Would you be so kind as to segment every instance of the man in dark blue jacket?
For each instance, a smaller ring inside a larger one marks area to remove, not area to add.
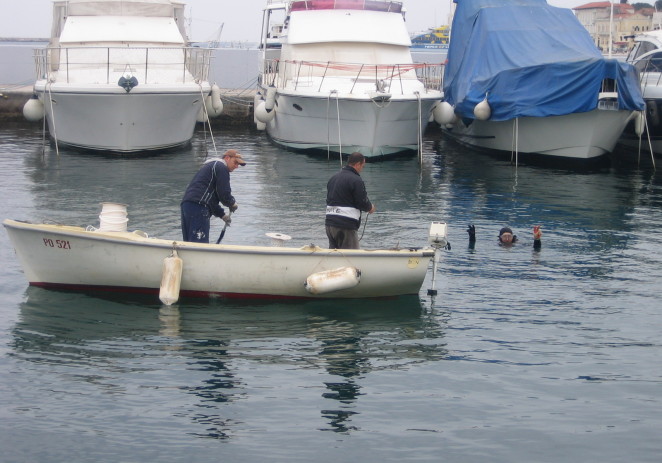
[[[227,206],[232,213],[237,210],[238,206],[231,192],[230,179],[230,173],[238,167],[247,164],[236,150],[231,149],[225,152],[222,159],[215,158],[206,161],[194,177],[188,186],[181,203],[181,226],[184,241],[194,242],[209,243],[210,219],[212,215],[221,218],[229,225],[231,221],[230,215],[225,213],[222,205]]]
[[[365,157],[361,153],[355,152],[349,156],[347,164],[341,171],[333,176],[327,183],[326,232],[329,242],[329,249],[359,249],[358,229],[361,221],[361,212],[373,213],[377,209],[369,200],[364,183],[360,174],[366,163]]]

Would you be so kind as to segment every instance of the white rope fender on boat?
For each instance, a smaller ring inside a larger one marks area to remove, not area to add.
[[[172,305],[178,301],[180,291],[183,266],[183,262],[181,258],[179,258],[176,249],[176,243],[173,241],[173,249],[171,255],[165,258],[163,262],[162,280],[160,285],[159,298],[164,305]]]
[[[305,289],[312,294],[323,294],[344,289],[348,289],[356,286],[360,283],[361,277],[361,272],[358,268],[351,266],[347,266],[319,272],[313,273],[309,275],[304,283]]]

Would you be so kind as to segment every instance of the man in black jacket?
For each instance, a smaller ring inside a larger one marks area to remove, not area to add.
[[[359,249],[358,231],[361,220],[361,212],[373,213],[377,209],[369,200],[364,183],[360,174],[367,160],[361,153],[355,152],[350,155],[346,166],[342,168],[340,172],[334,175],[327,183],[326,232],[329,242],[329,249]]]
[[[230,179],[230,173],[238,167],[247,164],[236,150],[232,149],[225,152],[222,159],[215,158],[207,161],[196,174],[188,186],[181,203],[181,221],[183,241],[209,243],[210,219],[212,215],[220,218],[230,225],[231,220],[230,215],[225,213],[222,205],[227,206],[233,213],[238,207],[236,201],[231,192]]]

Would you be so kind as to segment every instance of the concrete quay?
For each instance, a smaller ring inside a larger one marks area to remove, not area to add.
[[[210,119],[212,127],[243,126],[250,126],[254,124],[253,119],[253,101],[256,90],[245,90],[221,89],[221,97],[224,109],[222,114],[218,117]],[[0,85],[0,122],[28,122],[23,115],[23,107],[27,101],[33,95],[33,90],[32,86],[6,86]]]

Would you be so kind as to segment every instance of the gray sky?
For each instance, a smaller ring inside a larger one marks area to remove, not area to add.
[[[223,25],[221,41],[242,41],[255,42],[259,41],[262,10],[267,0],[184,0],[187,6],[186,13],[190,18],[191,32],[191,39],[195,41],[204,41],[215,39],[218,30]],[[34,37],[45,38],[49,37],[52,12],[52,0],[0,0],[0,37]],[[407,25],[410,33],[420,32],[432,27],[448,23],[448,19],[450,0],[402,0],[407,10]],[[589,2],[589,0],[547,0],[550,5],[572,8]]]

